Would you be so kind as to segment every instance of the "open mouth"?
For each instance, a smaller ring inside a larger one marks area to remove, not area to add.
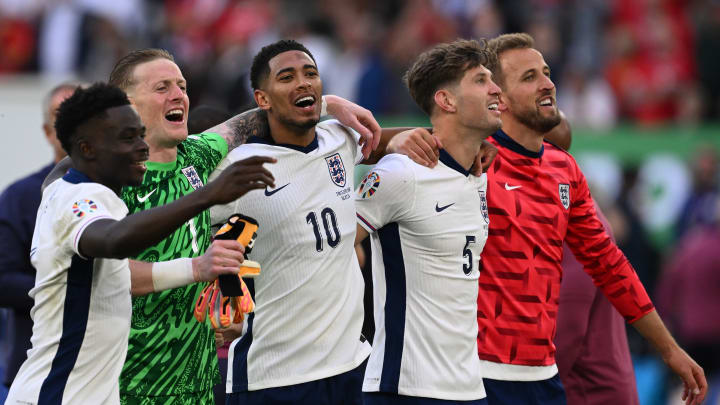
[[[554,105],[553,99],[550,97],[548,97],[543,99],[537,104],[542,107],[553,107]]]
[[[165,114],[165,119],[171,122],[180,123],[184,121],[184,112],[182,109],[176,108],[178,109],[173,109],[169,111]]]
[[[312,108],[315,104],[316,100],[314,96],[304,96],[295,100],[294,105],[301,108],[306,109],[308,109]]]
[[[492,111],[497,111],[498,109],[498,103],[492,103],[488,105],[488,109]]]

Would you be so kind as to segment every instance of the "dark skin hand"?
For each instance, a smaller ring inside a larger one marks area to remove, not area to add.
[[[89,225],[83,233],[79,243],[79,249],[85,257],[97,257],[123,258],[138,254],[147,247],[159,242],[187,221],[213,205],[228,203],[241,197],[252,190],[274,187],[274,176],[262,165],[266,163],[275,163],[274,158],[254,156],[232,164],[216,179],[203,187],[169,204],[132,214],[119,221],[109,220],[98,220]]]

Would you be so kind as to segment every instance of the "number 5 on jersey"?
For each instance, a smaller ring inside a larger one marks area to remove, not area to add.
[[[471,243],[476,243],[476,236],[466,235],[466,243],[463,249],[463,257],[466,257],[468,260],[468,262],[463,264],[463,271],[465,275],[469,275],[473,269],[473,257],[472,252],[469,247]]]

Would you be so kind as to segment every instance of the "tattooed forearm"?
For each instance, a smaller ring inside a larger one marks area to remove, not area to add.
[[[206,131],[217,133],[223,137],[227,142],[229,151],[246,142],[249,137],[254,136],[265,138],[269,137],[269,126],[267,120],[267,115],[265,111],[256,108],[239,114],[220,124]]]

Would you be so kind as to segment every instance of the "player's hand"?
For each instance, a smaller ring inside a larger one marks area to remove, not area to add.
[[[684,386],[682,400],[688,405],[694,405],[702,403],[707,393],[708,387],[705,375],[703,369],[683,350],[678,346],[676,346],[666,354],[661,355],[664,361],[670,369],[674,372],[683,380]]]
[[[492,163],[498,152],[498,150],[493,144],[486,140],[482,140],[482,146],[480,152],[476,157],[475,161],[473,165],[473,175],[480,176],[484,172],[486,172],[490,165]]]
[[[216,347],[220,347],[227,342],[231,342],[238,338],[242,337],[243,327],[244,323],[233,323],[227,327],[215,329],[215,335]]]
[[[324,98],[327,105],[327,112],[338,120],[342,124],[351,128],[361,135],[359,143],[362,147],[362,153],[365,159],[369,157],[372,151],[378,147],[381,137],[381,128],[370,111],[356,104],[337,96],[331,95],[325,95]]]
[[[203,189],[211,188],[205,191],[209,193],[211,204],[222,204],[231,202],[241,197],[250,191],[267,187],[275,188],[274,178],[270,171],[262,166],[266,163],[275,163],[276,159],[270,157],[258,156],[254,156],[235,162],[222,171],[220,175],[214,180],[206,185]]]
[[[386,149],[387,153],[397,153],[404,154],[417,163],[424,166],[432,168],[436,165],[439,159],[439,150],[443,147],[441,141],[424,128],[416,128],[414,129],[401,132],[396,135],[390,140]]]
[[[214,281],[220,274],[237,274],[244,259],[245,248],[242,244],[235,240],[215,240],[202,256],[196,257],[192,259],[193,275],[196,282]]]

